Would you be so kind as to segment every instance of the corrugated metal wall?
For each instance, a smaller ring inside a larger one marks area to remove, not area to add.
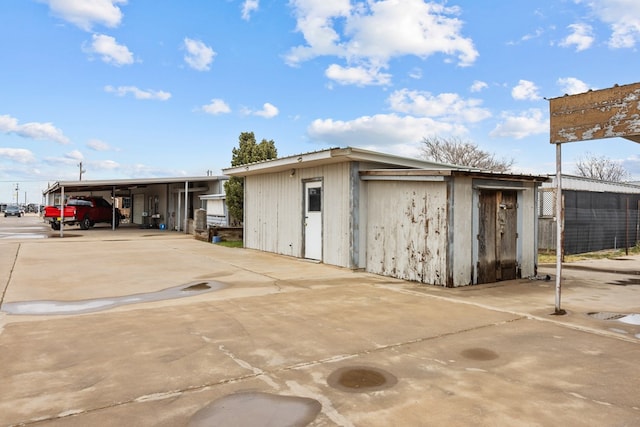
[[[473,283],[474,272],[473,257],[473,244],[477,245],[477,240],[473,233],[473,221],[475,216],[477,222],[477,216],[478,208],[473,206],[473,199],[472,178],[468,177],[456,177],[451,186],[452,190],[450,197],[453,202],[450,207],[453,220],[449,232],[449,241],[453,243],[448,247],[449,253],[449,260],[451,269],[450,274],[450,281],[446,286],[465,286]]]
[[[368,181],[367,202],[368,217],[367,234],[367,271],[378,274],[436,285],[445,285],[447,274],[447,250],[448,228],[447,187],[445,182]]]
[[[322,179],[323,186],[323,262],[339,266],[350,267],[350,257],[351,237],[349,224],[350,212],[350,185],[349,162],[321,167],[300,169],[291,177],[291,171],[245,177],[245,217],[244,221],[245,231],[245,247],[297,257],[303,257],[303,222],[304,212],[303,187],[306,180]]]

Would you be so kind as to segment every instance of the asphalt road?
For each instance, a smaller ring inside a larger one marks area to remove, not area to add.
[[[50,226],[47,225],[38,214],[29,213],[21,217],[9,216],[0,215],[0,239],[34,239],[47,238],[51,230]]]

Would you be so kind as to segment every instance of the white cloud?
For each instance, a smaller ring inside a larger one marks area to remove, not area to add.
[[[0,159],[7,159],[16,162],[24,164],[34,162],[35,158],[33,154],[30,150],[18,148],[0,148]]]
[[[372,68],[356,67],[343,67],[336,64],[331,64],[324,73],[330,79],[335,81],[340,84],[345,85],[353,84],[358,86],[375,85],[390,85],[391,74],[381,73],[379,69]]]
[[[586,92],[591,88],[587,84],[576,78],[570,77],[566,78],[559,78],[556,83],[561,87],[562,93],[572,95]]]
[[[100,56],[103,62],[117,66],[128,65],[134,63],[134,57],[132,53],[125,45],[121,45],[117,43],[114,37],[101,34],[92,34],[92,42],[90,46],[83,46],[83,50],[87,53],[92,54],[96,54]]]
[[[567,47],[575,46],[576,51],[580,51],[585,50],[592,46],[594,40],[592,27],[590,25],[578,23],[569,25],[569,29],[573,32],[565,38],[565,39],[561,41],[560,46]]]
[[[90,31],[95,24],[99,24],[111,28],[117,27],[121,22],[123,15],[121,9],[116,5],[123,4],[127,4],[127,0],[42,0],[49,5],[49,7],[53,14],[73,24],[86,31]]]
[[[87,168],[89,168],[97,170],[114,170],[119,168],[120,164],[114,161],[110,160],[104,160],[100,161],[91,161]]]
[[[542,98],[538,93],[538,88],[533,82],[525,80],[519,80],[518,85],[513,88],[511,93],[513,98],[517,100],[538,100]]]
[[[613,48],[633,48],[640,39],[640,3],[636,0],[591,0],[586,3],[593,11],[596,16],[603,22],[609,24],[612,31],[608,44]]]
[[[264,103],[263,106],[262,110],[256,111],[252,113],[254,115],[266,118],[272,118],[278,115],[280,113],[279,112],[278,108],[273,105],[269,103]]]
[[[259,6],[259,0],[246,0],[243,2],[242,9],[242,19],[247,20],[251,19],[250,18],[251,13],[258,10]]]
[[[462,99],[458,94],[452,93],[443,93],[435,96],[428,92],[424,91],[414,91],[406,89],[402,89],[394,92],[389,96],[388,101],[391,107],[394,111],[421,117],[438,117],[446,121],[463,122],[471,123],[483,120],[491,116],[491,114],[488,110],[481,107],[482,101],[477,99]]]
[[[109,93],[114,93],[118,96],[122,97],[128,94],[132,94],[136,99],[143,100],[158,100],[165,101],[171,98],[171,94],[168,92],[162,91],[146,90],[142,90],[134,86],[120,86],[116,88],[109,85],[105,86],[104,90]]]
[[[77,161],[82,161],[84,158],[83,154],[78,150],[74,150],[70,152],[69,152],[64,155],[64,157],[70,160]]]
[[[470,88],[471,92],[479,92],[487,88],[488,86],[489,85],[485,82],[477,80],[475,80]]]
[[[415,68],[411,69],[408,75],[412,78],[417,80],[422,78],[423,74],[422,69],[421,69],[417,67],[413,67]]]
[[[49,140],[63,144],[67,144],[70,142],[60,129],[56,128],[52,123],[47,123],[31,122],[23,124],[19,124],[18,120],[8,115],[2,115],[0,118],[0,132],[7,134],[13,133],[22,137],[38,140]]]
[[[548,115],[539,109],[530,109],[517,115],[505,112],[502,116],[503,121],[492,130],[489,135],[493,137],[506,137],[520,139],[533,135],[547,133],[549,132],[549,122]]]
[[[210,103],[201,107],[203,111],[209,114],[214,115],[222,114],[231,112],[231,108],[221,99],[212,99]]]
[[[92,139],[87,142],[86,146],[95,151],[99,151],[101,152],[115,150],[110,145],[100,140],[96,139]]]
[[[308,127],[307,132],[311,139],[321,141],[331,145],[343,146],[348,145],[374,149],[381,148],[396,154],[414,157],[421,155],[420,145],[422,138],[435,135],[442,136],[463,136],[468,134],[467,123],[475,123],[491,117],[490,111],[481,107],[482,101],[475,99],[465,99],[454,93],[444,93],[437,95],[424,91],[401,89],[390,94],[387,101],[393,113],[359,117],[352,120],[317,119]]]
[[[424,136],[435,134],[464,134],[466,129],[449,123],[441,122],[426,117],[400,116],[396,114],[380,114],[372,116],[365,116],[349,121],[344,121],[329,119],[318,119],[313,121],[307,130],[308,134],[312,139],[324,142],[331,145],[340,146],[356,145],[360,146],[365,145],[377,147],[387,147],[391,145],[418,145]]]
[[[202,41],[185,38],[184,41],[184,47],[188,53],[184,57],[185,62],[192,68],[198,71],[208,71],[215,55],[216,55],[212,48],[204,44]]]
[[[400,8],[397,0],[382,0],[374,2],[356,2],[352,5],[349,0],[320,1],[316,0],[291,0],[289,4],[293,7],[297,22],[297,29],[304,37],[307,44],[293,47],[286,57],[287,64],[296,65],[319,56],[334,56],[345,59],[347,65],[331,71],[351,70],[379,70],[387,67],[391,59],[407,55],[411,55],[423,58],[439,53],[449,57],[453,56],[457,57],[459,66],[469,66],[479,57],[472,40],[461,35],[462,22],[456,17],[459,13],[459,9],[421,0],[404,0]],[[363,84],[363,79],[352,79],[355,84]],[[346,84],[350,79],[342,79]],[[383,31],[390,28],[394,31]],[[374,79],[375,84],[380,84]]]

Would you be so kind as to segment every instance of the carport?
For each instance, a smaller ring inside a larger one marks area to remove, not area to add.
[[[116,199],[127,200],[127,208],[131,215],[131,222],[143,226],[155,226],[159,222],[164,223],[169,230],[182,231],[187,235],[189,231],[188,220],[193,217],[193,212],[200,202],[198,196],[203,194],[224,193],[224,182],[229,178],[225,176],[207,176],[203,177],[180,177],[102,180],[58,181],[48,187],[43,193],[44,204],[50,205],[57,204],[62,205],[68,196],[83,195],[101,196],[108,199],[112,202],[114,213],[111,229],[115,229],[115,219]],[[60,227],[60,237],[64,236],[64,227]]]

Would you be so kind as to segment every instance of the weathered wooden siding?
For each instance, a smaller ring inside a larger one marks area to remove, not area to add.
[[[436,285],[446,285],[448,217],[446,183],[439,182],[369,181],[368,185],[367,204],[368,217],[367,232],[367,271],[378,274]]]

